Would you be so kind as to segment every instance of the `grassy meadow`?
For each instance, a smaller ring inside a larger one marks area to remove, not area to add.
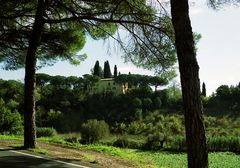
[[[53,137],[44,137],[38,138],[38,143],[40,147],[36,150],[32,150],[30,151],[52,156],[49,145],[59,145],[63,147],[67,150],[68,148],[73,149],[77,151],[85,151],[91,152],[89,153],[85,153],[79,154],[79,158],[80,157],[87,162],[98,164],[102,164],[95,156],[90,153],[92,152],[96,152],[104,157],[112,156],[114,158],[122,160],[127,163],[129,163],[129,167],[146,168],[187,168],[187,157],[186,153],[182,152],[158,151],[145,151],[137,149],[127,149],[110,146],[103,145],[99,144],[93,144],[85,145],[78,143],[71,143],[64,140],[63,136],[58,135]],[[239,167],[240,163],[240,155],[230,152],[210,152],[209,155],[209,168],[235,168]],[[8,146],[17,146],[22,145],[23,136],[0,135],[0,145],[4,145],[5,142],[8,141]],[[40,145],[42,144],[48,144],[48,146]],[[52,157],[57,157],[56,155]]]

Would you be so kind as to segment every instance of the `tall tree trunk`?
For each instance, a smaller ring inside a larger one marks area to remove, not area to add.
[[[35,148],[36,146],[36,134],[35,115],[35,94],[34,94],[36,82],[35,76],[36,68],[36,62],[37,60],[36,53],[40,42],[44,24],[43,16],[44,6],[44,0],[38,0],[38,4],[34,23],[31,37],[29,40],[29,45],[26,58],[25,67],[25,77],[24,98],[24,147],[27,148]]]
[[[181,81],[184,107],[185,124],[186,132],[187,149],[188,157],[188,168],[208,168],[208,155],[206,141],[205,130],[203,120],[203,110],[201,101],[200,96],[200,90],[199,73],[198,75],[199,67],[197,62],[196,55],[194,46],[193,35],[189,15],[188,0],[171,0],[171,7],[172,21],[175,32],[175,40],[179,65]]]

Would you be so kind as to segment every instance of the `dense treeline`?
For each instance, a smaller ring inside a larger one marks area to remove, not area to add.
[[[167,90],[153,92],[150,86],[167,84],[164,80],[158,77],[135,75],[119,75],[117,80],[120,84],[122,79],[129,79],[131,85],[137,85],[139,86],[125,94],[116,95],[112,92],[108,92],[108,94],[99,94],[89,95],[89,88],[93,87],[100,79],[99,77],[91,75],[85,75],[82,77],[76,77],[72,76],[68,77],[60,76],[52,76],[45,74],[37,74],[36,104],[37,106],[36,121],[38,127],[53,127],[62,132],[76,131],[80,129],[81,123],[89,119],[98,119],[104,120],[111,125],[117,122],[129,122],[141,118],[151,111],[158,110],[162,107],[167,106],[166,98],[168,98],[168,94]],[[23,114],[23,83],[12,80],[8,81],[1,80],[0,85],[0,93],[2,98],[6,104],[9,102],[16,105],[13,107],[21,114]],[[143,81],[142,78],[149,79]]]
[[[140,121],[153,112],[159,111],[162,114],[176,113],[181,114],[182,108],[181,92],[179,88],[175,87],[170,87],[159,90],[151,89],[157,86],[166,84],[166,81],[158,77],[154,77],[142,75],[120,75],[116,77],[116,82],[123,83],[129,80],[129,85],[139,86],[131,90],[125,94],[116,95],[112,92],[108,92],[107,94],[97,94],[91,95],[87,90],[100,80],[100,78],[92,75],[85,75],[82,77],[76,77],[72,76],[68,77],[60,76],[52,76],[45,74],[37,74],[37,88],[36,92],[37,102],[37,109],[36,118],[38,127],[54,127],[57,131],[62,132],[79,131],[81,127],[81,124],[90,119],[104,120],[111,126],[116,126],[120,123],[129,124],[135,121]],[[203,98],[206,114],[211,115],[239,115],[240,111],[240,86],[227,86],[223,85],[218,88],[212,96]],[[7,81],[0,79],[1,114],[11,114],[13,118],[9,117],[9,121],[5,121],[5,125],[10,122],[15,122],[19,116],[23,114],[23,84],[20,82],[12,80]],[[11,129],[7,132],[21,132],[20,128],[16,129]],[[21,116],[17,124],[22,123]]]
[[[90,88],[101,79],[99,77],[90,75],[84,75],[83,78],[79,77],[50,76],[45,74],[37,74],[37,94],[40,98],[37,102],[37,125],[42,127],[43,126],[54,127],[59,131],[65,132],[72,131],[76,131],[80,129],[81,123],[89,119],[105,120],[108,124],[112,125],[119,122],[125,122],[127,123],[137,119],[141,118],[151,111],[158,110],[163,106],[167,106],[168,102],[161,100],[166,100],[168,96],[167,90],[155,92],[153,92],[149,85],[162,85],[167,83],[164,80],[158,77],[135,75],[120,75],[115,79],[119,83],[125,82],[122,79],[127,79],[135,82],[128,82],[132,85],[138,85],[138,87],[130,91],[126,94],[115,95],[113,91],[106,94],[98,94],[90,95],[88,88]],[[141,80],[144,78],[149,80]]]
[[[12,80],[7,81],[0,79],[0,133],[15,134],[21,134],[23,131],[23,125],[22,127],[23,121],[20,113],[23,114],[22,112],[23,104],[23,84],[20,82]]]
[[[217,88],[216,93],[213,94],[205,101],[206,113],[210,115],[240,115],[240,82],[238,85],[234,86],[221,85],[221,86]]]

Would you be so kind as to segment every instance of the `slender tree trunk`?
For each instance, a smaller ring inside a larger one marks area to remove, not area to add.
[[[202,105],[200,97],[200,90],[199,73],[198,75],[199,68],[196,57],[194,46],[193,35],[189,16],[188,5],[188,0],[171,0],[171,7],[172,21],[175,32],[175,40],[179,65],[181,81],[183,98],[184,108],[185,124],[186,132],[187,150],[188,156],[188,168],[208,168],[208,155],[206,141],[205,130],[204,126],[203,119]]]
[[[37,9],[34,23],[31,37],[29,40],[29,45],[26,58],[25,67],[25,72],[24,103],[24,147],[27,148],[35,148],[36,146],[36,135],[35,114],[35,93],[34,95],[36,81],[35,77],[36,67],[36,63],[37,59],[36,55],[37,49],[39,45],[41,39],[41,35],[43,30],[44,20],[43,22],[44,1],[45,0],[38,0],[38,5]]]

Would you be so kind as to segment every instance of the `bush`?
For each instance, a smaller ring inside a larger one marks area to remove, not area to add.
[[[129,138],[125,135],[124,135],[120,137],[113,143],[113,146],[123,148],[139,149],[141,149],[143,146],[143,142],[138,141],[140,140],[132,139]]]
[[[220,136],[218,137],[209,137],[207,138],[207,142],[208,150],[212,152],[226,151],[233,152],[240,152],[240,137],[228,137]],[[186,146],[186,141],[185,137],[181,136],[177,136],[173,138],[171,143],[170,144],[170,150],[181,152],[186,151],[187,144]]]
[[[185,137],[181,136],[176,136],[174,137],[173,137],[171,142],[170,143],[170,150],[181,152],[186,151],[187,147],[186,141]]]
[[[208,138],[208,150],[211,151],[215,151],[213,152],[219,151],[223,151],[236,152],[240,152],[240,137],[228,137],[220,136],[218,137],[214,137]]]
[[[127,127],[125,123],[115,123],[115,125],[111,127],[111,132],[118,134],[122,134],[127,131],[126,130],[127,128],[125,127]]]
[[[81,140],[80,139],[79,137],[71,136],[73,137],[69,137],[64,139],[66,142],[73,143],[77,143]]]
[[[5,106],[5,102],[1,99],[0,100],[0,133],[9,134],[22,134],[23,132],[23,125],[22,119],[20,114],[15,110],[13,112]]]
[[[146,127],[144,123],[138,121],[134,121],[132,122],[127,126],[127,130],[126,131],[130,134],[137,135],[144,131],[145,127]]]
[[[123,137],[119,137],[113,144],[113,146],[118,147],[124,148],[128,148],[129,146],[129,141],[127,137],[125,136],[121,136]]]
[[[79,143],[81,140],[81,134],[78,132],[73,132],[71,133],[63,134],[62,133],[61,138],[62,136],[65,142],[74,143]]]
[[[37,127],[36,132],[38,138],[41,137],[52,137],[56,135],[57,133],[55,129],[54,128],[46,127]]]
[[[148,135],[147,142],[144,144],[143,149],[148,150],[159,150],[163,148],[165,141],[166,143],[167,137],[162,133],[158,132],[153,134]]]
[[[84,143],[95,143],[107,136],[109,135],[109,128],[108,124],[104,121],[103,120],[99,121],[95,119],[90,119],[92,120],[88,120],[86,123],[82,124],[81,131],[82,139],[81,137],[81,142]]]

